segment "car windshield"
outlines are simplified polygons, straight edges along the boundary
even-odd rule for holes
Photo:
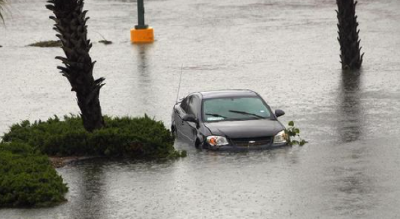
[[[264,103],[259,97],[235,97],[233,98],[224,98],[208,99],[204,100],[203,105],[203,117],[205,122],[211,122],[233,120],[240,120],[259,119],[263,119],[270,118],[271,114],[270,111]]]

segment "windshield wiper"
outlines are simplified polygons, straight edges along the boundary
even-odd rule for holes
[[[207,113],[204,115],[210,115],[211,116],[218,117],[227,118],[227,117],[219,114]]]
[[[263,119],[267,118],[260,115],[256,114],[243,111],[229,110],[229,112],[231,112],[241,114],[254,116],[258,118],[263,118]]]

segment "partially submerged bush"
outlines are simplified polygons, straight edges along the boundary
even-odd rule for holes
[[[60,202],[65,201],[64,196],[68,189],[62,179],[51,165],[47,156],[38,153],[29,145],[21,143],[2,143],[0,146],[0,207],[36,207],[53,205]]]
[[[105,39],[101,40],[98,42],[101,43],[105,45],[113,44],[111,43],[113,42]]]
[[[306,144],[308,142],[300,137],[300,129],[294,126],[294,122],[293,121],[289,121],[291,122],[288,122],[288,127],[285,131],[286,133],[290,138],[289,144],[292,145],[298,145],[302,146]],[[300,140],[296,140],[296,138],[298,139]]]
[[[175,150],[173,146],[174,140],[169,130],[165,128],[163,123],[152,119],[146,116],[139,118],[131,118],[127,117],[119,118],[104,117],[106,126],[105,128],[90,133],[84,129],[80,118],[76,116],[66,116],[62,122],[58,117],[52,118],[44,122],[38,121],[31,124],[28,120],[21,123],[13,125],[8,133],[4,134],[3,139],[4,142],[23,142],[33,146],[40,151],[49,155],[65,156],[76,155],[124,156],[147,159],[172,158],[178,157],[184,154]]]
[[[35,47],[60,47],[62,46],[62,42],[59,40],[51,40],[47,41],[41,41],[34,43],[28,45],[28,46]]]

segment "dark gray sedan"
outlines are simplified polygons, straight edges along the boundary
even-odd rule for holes
[[[256,92],[249,90],[222,90],[216,91],[198,92],[190,94],[176,103],[173,108],[171,129],[174,135],[180,139],[199,148],[205,148],[213,150],[232,150],[264,149],[288,145],[288,137],[284,132],[285,127],[276,119],[285,113],[281,110],[277,110],[273,113],[268,105]]]

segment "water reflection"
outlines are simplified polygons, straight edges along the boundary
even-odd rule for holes
[[[362,122],[363,110],[360,101],[361,95],[360,91],[361,83],[361,79],[362,71],[356,71],[352,72],[348,71],[342,71],[342,77],[340,90],[339,94],[338,115],[338,130],[341,142],[351,142],[355,141],[359,139],[362,133]]]
[[[151,44],[139,44],[137,45],[133,45],[136,55],[134,56],[136,60],[137,70],[136,72],[133,72],[136,82],[136,86],[134,86],[134,90],[132,92],[132,97],[138,97],[136,98],[131,98],[139,102],[132,103],[136,112],[135,114],[139,113],[140,115],[144,112],[151,113],[149,108],[151,96],[153,91],[151,87],[152,82],[151,77],[151,67],[152,63],[148,57],[149,55],[148,53],[151,48]]]
[[[334,179],[332,185],[336,192],[337,199],[333,209],[338,213],[342,215],[354,215],[354,211],[360,211],[355,215],[362,216],[375,204],[374,199],[367,199],[363,198],[373,195],[374,189],[373,184],[365,164],[370,160],[368,150],[363,144],[357,144],[351,143],[359,140],[363,133],[363,120],[365,115],[361,99],[362,89],[362,71],[342,71],[338,102],[338,119],[337,128],[340,142],[347,146],[337,153],[341,154],[340,163],[333,169]]]
[[[138,71],[141,76],[148,76],[147,73],[148,68],[149,70],[150,65],[148,65],[148,61],[146,55],[146,51],[148,50],[149,46],[148,44],[140,44],[138,45],[137,46],[138,56],[139,60],[138,65]]]
[[[106,218],[105,211],[105,206],[106,199],[105,195],[106,191],[104,184],[106,183],[104,181],[105,177],[103,171],[103,166],[101,161],[93,161],[82,165],[77,172],[79,172],[79,181],[77,190],[77,197],[71,197],[70,203],[74,203],[72,214],[73,214],[75,218]]]

